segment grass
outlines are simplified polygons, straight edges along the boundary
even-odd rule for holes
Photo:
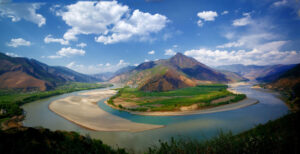
[[[183,106],[187,106],[195,104],[198,104],[200,108],[210,107],[236,102],[245,98],[246,96],[243,94],[234,94],[226,90],[229,86],[220,84],[211,84],[209,85],[199,85],[195,87],[190,87],[171,91],[163,92],[147,92],[141,91],[136,88],[125,87],[120,89],[117,94],[109,99],[108,103],[115,106],[114,99],[119,98],[126,101],[135,103],[140,106],[137,108],[125,108],[133,111],[149,111],[147,110],[156,111],[168,111],[179,110],[179,108]],[[234,98],[228,101],[220,102],[216,104],[210,103],[214,100],[221,98],[227,97],[228,96],[234,96]],[[125,109],[124,107],[119,109]]]
[[[10,117],[17,115],[21,115],[23,111],[20,107],[21,105],[37,100],[47,98],[52,96],[59,95],[76,91],[85,90],[91,89],[102,88],[109,86],[111,86],[111,84],[103,84],[87,83],[83,83],[73,82],[58,87],[54,90],[48,91],[42,91],[24,92],[20,90],[0,90],[0,110],[4,111],[4,113],[0,114],[0,119]]]

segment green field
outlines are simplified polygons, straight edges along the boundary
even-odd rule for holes
[[[233,94],[227,90],[228,86],[220,84],[211,84],[209,85],[199,85],[195,87],[190,87],[171,91],[163,92],[147,92],[141,91],[136,88],[132,88],[126,87],[119,89],[118,93],[114,96],[109,99],[108,102],[110,104],[120,108],[121,109],[125,109],[135,111],[170,111],[179,110],[179,108],[183,106],[187,106],[195,104],[198,104],[198,108],[205,108],[210,107],[236,102],[245,98],[246,96],[243,94]],[[131,108],[127,108],[123,107],[124,105],[117,103],[121,100],[127,102],[136,103],[138,107]],[[232,96],[232,99],[216,103],[212,103],[212,101],[222,98],[228,97],[228,96]]]
[[[25,92],[21,90],[0,90],[0,111],[2,111],[2,113],[0,113],[0,119],[10,117],[17,115],[21,115],[23,111],[20,107],[22,105],[26,103],[41,99],[46,98],[53,96],[76,91],[92,89],[108,87],[113,85],[109,84],[103,84],[89,83],[85,83],[71,82],[73,83],[66,84],[58,87],[54,90],[48,91],[41,91]]]

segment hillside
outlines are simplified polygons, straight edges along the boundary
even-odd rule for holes
[[[234,81],[238,80],[238,74],[233,75],[232,73],[228,73],[228,76],[207,66],[190,57],[188,57],[178,52],[176,55],[168,59],[164,59],[155,61],[145,62],[132,69],[128,71],[115,76],[109,82],[118,83],[122,83],[126,85],[130,85],[134,87],[138,87],[140,90],[149,91],[165,91],[194,86],[198,84],[215,83],[225,83]],[[240,77],[239,79],[245,79]]]
[[[292,105],[292,107],[297,107],[294,109],[299,109],[300,99],[300,64],[297,64],[295,67],[287,71],[275,80],[264,85],[266,88],[273,89],[280,91],[288,100],[287,100],[290,105]]]
[[[58,85],[60,85],[70,81],[83,82],[94,82],[98,80],[93,77],[76,72],[65,67],[54,66],[49,66],[36,60],[20,57],[11,57],[4,54],[0,52],[0,89],[12,89],[35,90],[39,90],[43,91],[47,90],[52,89]]]

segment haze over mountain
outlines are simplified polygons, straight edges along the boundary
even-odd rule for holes
[[[209,67],[199,62],[193,58],[184,55],[178,52],[176,55],[168,59],[146,62],[139,65],[135,68],[129,71],[123,73],[114,77],[110,81],[114,83],[122,83],[128,85],[133,85],[137,87],[141,90],[148,91],[166,91],[181,88],[187,87],[194,86],[200,83],[225,83],[233,81],[234,76],[228,76]]]
[[[115,76],[122,74],[122,73],[130,71],[136,67],[134,66],[128,66],[124,67],[120,69],[115,72],[107,72],[95,74],[91,75],[99,80],[104,81],[108,81]]]
[[[283,73],[291,69],[296,66],[296,64],[284,65],[280,64],[274,65],[267,65],[263,66],[259,65],[249,65],[236,64],[232,65],[226,65],[215,67],[219,70],[223,70],[237,73],[248,79],[253,80],[257,80],[263,82],[269,82],[274,80],[280,76]]]
[[[94,77],[82,74],[62,66],[49,66],[36,60],[32,59],[25,58],[19,57],[11,57],[4,54],[0,52],[0,88],[9,89],[22,89],[26,90],[33,89],[44,91],[45,90],[51,89],[57,86],[65,83],[70,81],[83,82],[94,82],[99,80]]]

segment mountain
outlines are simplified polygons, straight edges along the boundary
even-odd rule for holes
[[[132,69],[128,71],[115,76],[109,82],[118,83],[122,83],[126,85],[130,85],[138,88],[145,91],[166,91],[181,88],[187,87],[194,86],[200,83],[226,83],[232,81],[228,76],[205,65],[190,57],[188,57],[178,52],[176,55],[168,59],[164,59],[155,61],[145,62]]]
[[[263,66],[255,65],[249,65],[236,64],[232,65],[225,65],[216,67],[216,69],[224,71],[228,71],[237,73],[248,79],[253,80],[257,80],[263,82],[269,82],[276,79],[277,78],[283,73],[287,71],[295,66],[295,64],[287,65],[280,65],[282,64],[276,65],[267,65]]]
[[[233,82],[237,82],[248,81],[250,80],[246,78],[237,73],[229,71],[221,70],[218,71],[226,75],[227,79],[228,79]]]
[[[276,79],[264,85],[267,88],[278,90],[284,93],[288,98],[288,102],[291,104],[296,105],[291,107],[295,107],[299,109],[300,105],[300,64],[298,64],[292,68],[284,73]]]
[[[114,75],[115,77],[115,73],[113,72],[106,72],[102,73],[94,74],[92,76],[101,81],[106,81],[110,80]]]
[[[293,64],[289,65],[276,65],[270,66],[264,69],[264,74],[259,76],[255,79],[262,82],[271,82],[276,80],[282,76],[282,75],[296,66],[296,64]]]
[[[256,79],[259,75],[260,73],[257,72],[264,70],[263,69],[266,67],[264,66],[250,65],[234,64],[232,65],[224,65],[216,67],[216,69],[221,70],[233,72],[237,73],[248,79],[252,80]]]
[[[1,82],[0,88],[3,89],[11,89],[9,88],[18,89],[31,90],[31,89],[44,91],[53,88],[58,85],[63,84],[70,81],[83,82],[94,82],[99,80],[91,76],[82,74],[74,71],[65,67],[55,66],[49,66],[36,60],[20,57],[11,57],[4,54],[0,52],[0,84]]]
[[[298,91],[298,94],[300,94],[300,64],[297,64],[296,66],[289,70],[284,73],[276,79],[275,80],[268,83],[269,88],[281,90],[290,90],[292,89]]]
[[[111,79],[113,77],[132,70],[136,67],[134,66],[126,66],[128,67],[124,67],[120,69],[115,72],[108,72],[100,73],[92,75],[94,77],[98,79],[99,80],[103,81],[107,81]]]

